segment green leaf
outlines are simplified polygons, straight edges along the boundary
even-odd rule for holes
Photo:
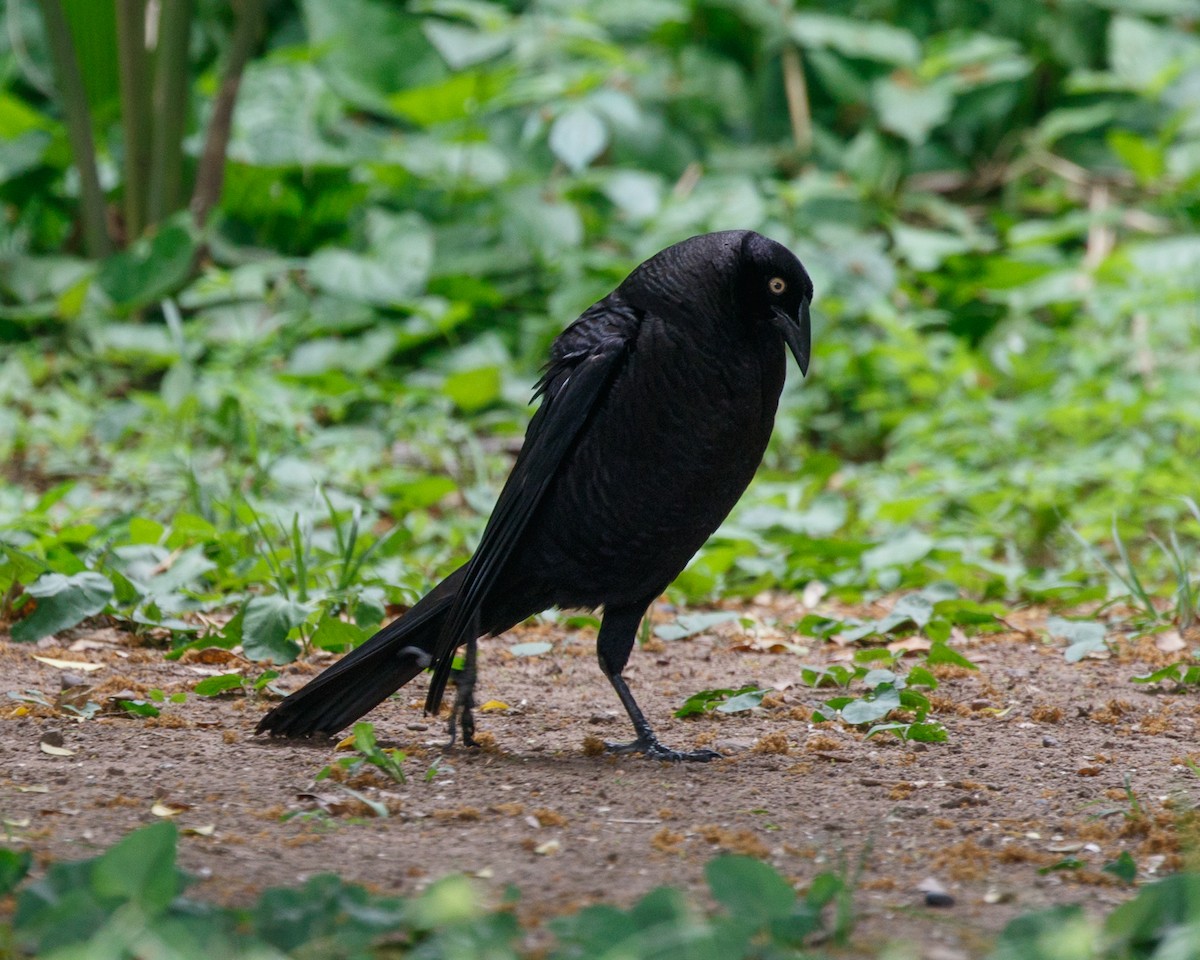
[[[877,689],[872,697],[856,699],[841,708],[842,719],[849,724],[855,725],[872,722],[885,716],[901,706],[900,692],[891,685],[885,685]]]
[[[552,151],[568,168],[577,173],[584,169],[603,152],[608,142],[608,131],[603,121],[592,111],[584,107],[572,107],[559,116],[552,125],[549,136],[549,144]]]
[[[906,725],[904,739],[919,742],[931,743],[944,742],[948,739],[948,734],[944,726],[938,722],[917,722]]]
[[[499,367],[485,367],[451,374],[445,379],[441,391],[454,402],[465,414],[477,412],[497,402],[501,397],[502,375]]]
[[[280,676],[279,671],[269,669],[262,672],[253,682],[252,689],[256,692],[260,692],[274,680]]]
[[[737,620],[739,616],[737,613],[726,611],[713,611],[715,612],[682,614],[673,623],[657,625],[654,629],[654,636],[669,641],[683,639],[703,632],[719,624]]]
[[[1108,916],[1104,926],[1107,946],[1112,957],[1137,957],[1156,958],[1187,957],[1194,949],[1200,918],[1200,874],[1186,872],[1169,876],[1143,887],[1136,898],[1119,906]]]
[[[139,700],[123,700],[118,700],[118,704],[127,712],[134,716],[151,717],[158,717],[161,713],[160,709],[150,702]]]
[[[0,897],[6,896],[13,891],[21,881],[27,875],[32,864],[32,852],[28,850],[12,850],[5,848],[0,848]]]
[[[1165,666],[1145,675],[1138,675],[1131,678],[1133,682],[1142,684],[1153,683],[1160,683],[1167,680],[1173,681],[1180,685],[1200,685],[1200,665],[1183,662],[1176,662]]]
[[[553,648],[552,642],[538,641],[515,644],[509,647],[509,651],[513,656],[520,657],[528,657],[541,655],[550,652]]]
[[[935,641],[926,655],[926,662],[930,667],[942,664],[955,666],[975,670],[979,667],[962,654],[950,647],[947,643]]]
[[[97,282],[122,312],[130,312],[163,298],[183,285],[191,275],[196,252],[195,242],[189,230],[179,223],[165,225],[154,236],[141,238],[127,249],[110,257],[102,263],[97,274]]]
[[[353,374],[366,374],[385,365],[398,345],[396,331],[384,326],[357,337],[343,337],[313,338],[298,345],[289,358],[287,371],[298,376],[312,376],[338,370]]]
[[[1063,637],[1070,642],[1064,656],[1067,662],[1077,662],[1089,654],[1107,649],[1106,640],[1107,631],[1104,624],[1094,621],[1083,621],[1069,620],[1055,615],[1047,619],[1046,628],[1051,635]]]
[[[920,57],[920,45],[915,36],[906,30],[878,21],[870,21],[821,13],[795,13],[790,17],[788,25],[792,38],[804,47],[829,48],[848,57],[873,60],[898,65],[915,65]]]
[[[511,38],[503,32],[490,33],[475,29],[432,19],[425,19],[422,24],[423,32],[451,69],[458,71],[490,59],[507,50],[511,45]]]
[[[326,292],[351,299],[389,306],[414,298],[424,290],[433,264],[434,250],[432,233],[422,218],[412,213],[396,214],[377,208],[368,211],[366,224],[367,250],[364,254],[343,249],[323,248],[309,258],[307,268],[310,281]]]
[[[759,929],[773,920],[787,917],[796,903],[796,893],[790,884],[768,865],[747,856],[721,856],[709,861],[705,868],[705,876],[714,899],[728,911],[731,917],[753,929]]]
[[[923,628],[931,620],[933,609],[933,603],[927,598],[919,594],[909,594],[899,598],[894,605],[890,613],[878,622],[876,629],[881,633],[890,631],[896,627],[910,622],[918,628]]]
[[[419,125],[428,127],[466,118],[476,113],[485,103],[504,91],[506,81],[512,79],[504,72],[468,71],[456,74],[437,84],[406,89],[387,98],[388,105],[396,114]]]
[[[924,558],[934,546],[933,538],[919,531],[911,530],[900,534],[866,551],[862,556],[863,569],[870,571],[895,566],[907,566]]]
[[[299,655],[299,644],[287,639],[288,632],[304,622],[309,612],[306,607],[279,594],[271,594],[266,596],[254,597],[246,603],[242,631],[242,644],[245,655],[251,660],[289,663]]]
[[[1111,68],[1118,78],[1132,89],[1154,93],[1176,75],[1180,65],[1186,62],[1196,63],[1198,44],[1194,37],[1166,26],[1157,25],[1139,17],[1117,15],[1111,21],[1108,40]]]
[[[37,607],[31,615],[13,625],[11,632],[13,641],[30,642],[76,625],[86,618],[99,613],[106,607],[113,595],[113,585],[108,578],[94,571],[83,571],[69,576],[59,573],[46,573],[25,588],[26,592],[37,599]]]
[[[771,690],[767,688],[744,691],[733,696],[714,707],[717,712],[729,714],[743,712],[759,707],[764,697]]]
[[[53,139],[49,133],[39,130],[32,130],[12,139],[0,139],[0,183],[11,180],[40,165]]]
[[[1103,872],[1111,874],[1127,884],[1132,884],[1137,878],[1137,867],[1135,861],[1128,851],[1122,851],[1117,859],[1106,864],[1101,868]]]
[[[1161,178],[1166,168],[1166,157],[1162,146],[1150,140],[1124,130],[1114,130],[1109,133],[1108,142],[1111,149],[1133,173],[1139,182],[1145,185],[1151,185]]]
[[[326,611],[321,617],[310,641],[314,647],[335,652],[344,652],[361,644],[367,637],[366,631],[355,624],[347,622]]]
[[[950,91],[942,84],[923,84],[914,77],[908,76],[899,81],[890,77],[881,79],[872,86],[872,99],[881,127],[903,137],[915,146],[925,143],[934,129],[946,121],[950,116],[954,101]]]
[[[320,68],[340,94],[359,106],[378,110],[385,107],[387,95],[432,83],[445,76],[445,67],[422,29],[425,19],[407,11],[400,5],[372,0],[340,0],[333,4],[320,0],[303,0],[302,9],[312,50],[318,51]],[[287,111],[281,111],[284,119],[288,119]]]
[[[177,831],[172,823],[160,822],[140,829],[121,840],[96,861],[93,876],[94,889],[102,896],[118,897],[137,904],[150,915],[161,914],[182,889],[182,876],[175,866]]]
[[[733,697],[739,697],[745,694],[759,693],[765,695],[766,690],[760,690],[753,685],[748,685],[738,690],[726,689],[713,689],[700,691],[690,696],[674,714],[678,719],[702,714],[716,709],[718,705]],[[748,709],[759,704],[755,703],[741,709]],[[759,696],[758,703],[762,702]]]
[[[247,682],[240,673],[228,673],[207,678],[197,683],[193,689],[197,695],[209,697],[216,696],[232,690],[242,690]]]
[[[1021,916],[1009,923],[1001,934],[988,960],[1090,960],[1098,956],[1097,932],[1079,905],[1067,905]]]

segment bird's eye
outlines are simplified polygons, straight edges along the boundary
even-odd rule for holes
[[[774,277],[769,280],[768,287],[772,294],[779,295],[783,293],[786,289],[786,283],[782,278]]]

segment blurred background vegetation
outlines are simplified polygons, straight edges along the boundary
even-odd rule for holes
[[[200,630],[259,659],[289,660],[303,641],[336,648],[355,641],[468,555],[521,438],[530,388],[554,335],[651,252],[700,231],[751,227],[790,245],[808,266],[817,288],[812,372],[789,385],[764,470],[739,508],[672,590],[689,603],[819,582],[847,601],[947,582],[974,599],[1076,605],[1131,593],[1144,623],[1193,623],[1200,493],[1200,2],[1196,0],[988,0],[932,3],[739,0],[434,0],[405,4],[368,0],[153,0],[7,0],[0,54],[0,615],[29,640],[104,610],[141,629],[167,627],[180,644]],[[218,608],[240,611],[228,625],[204,618]]]

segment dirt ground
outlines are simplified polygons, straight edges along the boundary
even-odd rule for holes
[[[31,647],[0,639],[4,692],[39,691],[53,702],[65,685],[87,684],[67,695],[104,704],[155,688],[189,695],[154,719],[102,714],[78,723],[54,709],[15,700],[0,703],[0,810],[10,841],[29,845],[42,859],[89,857],[140,825],[169,814],[181,826],[181,864],[201,878],[192,893],[228,902],[248,899],[265,886],[293,885],[329,869],[380,890],[411,894],[449,871],[474,875],[485,896],[498,900],[509,883],[521,888],[524,916],[532,920],[604,899],[627,904],[660,884],[684,885],[702,897],[704,864],[721,850],[760,856],[803,888],[821,871],[862,872],[857,883],[857,948],[902,937],[929,960],[979,957],[993,934],[1017,913],[1068,901],[1105,911],[1132,893],[1099,867],[1128,850],[1144,879],[1179,869],[1185,861],[1200,778],[1184,764],[1197,758],[1198,697],[1131,684],[1129,678],[1173,657],[1150,640],[1118,644],[1116,655],[1069,664],[1039,629],[1046,614],[1029,610],[1010,618],[1011,631],[954,642],[981,669],[942,668],[933,701],[949,742],[921,746],[808,719],[835,692],[803,686],[799,667],[847,660],[852,648],[812,641],[803,654],[782,647],[777,633],[727,624],[682,641],[654,641],[635,652],[626,677],[663,741],[674,747],[714,746],[727,758],[705,765],[670,765],[638,758],[589,755],[596,738],[628,740],[629,725],[595,663],[593,633],[536,623],[481,645],[480,699],[507,705],[478,714],[487,749],[444,756],[434,777],[425,778],[445,739],[442,721],[422,716],[423,678],[369,714],[381,743],[407,752],[405,785],[367,777],[356,788],[391,813],[378,819],[336,785],[313,776],[339,755],[331,742],[272,742],[251,736],[257,719],[273,700],[231,695],[206,699],[189,691],[203,676],[254,666],[238,662],[173,662],[109,627],[80,628]],[[678,720],[671,714],[692,692],[749,683],[776,689],[755,712]],[[276,684],[293,690],[323,664],[309,661],[286,668]],[[770,600],[733,609],[767,624],[781,612]],[[552,639],[553,654],[514,658],[510,645]],[[931,908],[925,900],[932,881],[954,898],[951,905]],[[1073,856],[1086,864],[1079,869],[1038,872]],[[37,657],[95,665],[93,670],[42,662]]]

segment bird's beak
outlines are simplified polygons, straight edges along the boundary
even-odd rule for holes
[[[794,318],[778,307],[773,308],[773,323],[780,331],[787,345],[791,351],[803,375],[807,374],[811,351],[811,327],[809,301],[804,299],[801,303],[798,317]]]

